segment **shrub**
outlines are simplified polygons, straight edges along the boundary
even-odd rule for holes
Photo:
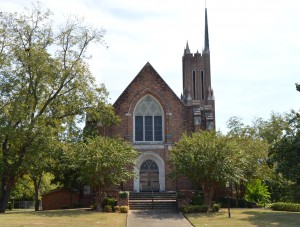
[[[213,204],[212,211],[213,212],[218,212],[220,208],[220,205],[218,204]]]
[[[104,207],[104,211],[107,212],[112,212],[112,206],[110,205],[105,205]]]
[[[291,203],[277,202],[279,203],[275,203],[271,205],[271,207],[273,210],[280,211],[287,211],[296,212],[300,212],[300,204],[295,203]]]
[[[119,206],[120,212],[121,213],[128,213],[128,208],[129,210],[128,206],[121,206],[120,208]]]
[[[12,210],[13,206],[12,202],[10,200],[7,204],[7,205],[6,209],[11,210]]]
[[[185,194],[181,192],[177,192],[177,198],[181,199],[185,198]]]
[[[204,196],[200,193],[197,194],[192,197],[192,205],[202,205],[204,202]]]
[[[127,198],[128,196],[127,192],[120,192],[119,195],[120,198]]]
[[[255,202],[261,204],[265,204],[269,202],[270,198],[270,193],[268,190],[268,189],[267,185],[263,184],[261,180],[260,179],[256,179],[249,182],[248,183],[246,187],[245,198],[248,201]]]
[[[112,209],[113,212],[119,212],[120,211],[120,207],[118,206],[113,206]]]
[[[102,205],[102,207],[106,207],[104,206],[109,205],[112,207],[117,205],[117,201],[113,198],[105,197],[107,198],[104,198]]]
[[[208,211],[208,206],[206,205],[189,205],[182,207],[182,212],[185,213],[204,213]]]

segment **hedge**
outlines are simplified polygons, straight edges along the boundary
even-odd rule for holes
[[[289,203],[279,202],[277,203],[273,203],[271,206],[272,209],[278,211],[287,211],[296,212],[300,212],[300,204],[294,203]]]
[[[183,213],[204,213],[208,211],[208,206],[206,205],[188,205],[183,207],[181,208],[183,209],[181,209]]]

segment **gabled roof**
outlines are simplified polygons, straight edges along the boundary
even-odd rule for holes
[[[126,95],[130,87],[133,86],[134,83],[138,83],[138,80],[143,76],[147,73],[150,77],[151,76],[155,77],[162,82],[159,83],[162,83],[173,95],[177,99],[181,102],[180,98],[176,95],[176,94],[163,79],[157,72],[152,65],[151,65],[148,61],[136,76],[124,90],[115,102],[114,105],[118,103],[122,98],[125,94]]]

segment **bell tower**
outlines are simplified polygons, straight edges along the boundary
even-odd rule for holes
[[[207,12],[207,8],[205,8],[205,25],[204,44],[204,48],[201,53],[197,52],[193,54],[190,50],[187,42],[182,59],[183,73],[183,93],[181,98],[184,103],[188,106],[192,106],[193,110],[194,124],[194,131],[203,130],[208,130],[215,129],[215,103],[214,96],[211,84],[210,52],[209,43],[208,27]]]

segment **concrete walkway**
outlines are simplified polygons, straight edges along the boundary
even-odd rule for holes
[[[127,227],[192,227],[192,226],[185,218],[182,214],[175,211],[159,210],[130,210],[128,214],[127,221]]]

